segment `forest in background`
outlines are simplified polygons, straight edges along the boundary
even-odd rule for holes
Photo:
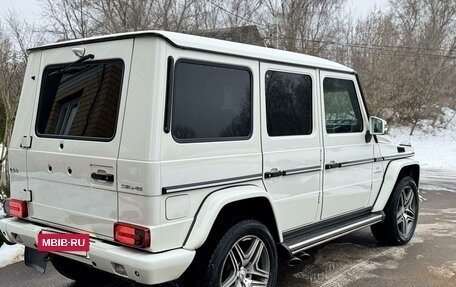
[[[345,7],[348,1],[344,0],[125,0],[40,0],[42,22],[34,25],[15,11],[4,11],[0,15],[0,142],[8,144],[10,138],[27,59],[27,49],[45,43],[122,32],[154,29],[199,34],[203,31],[254,25],[259,31],[265,46],[322,57],[342,63],[358,71],[371,115],[381,116],[393,125],[407,126],[411,135],[421,120],[430,120],[433,126],[446,127],[456,117],[442,117],[442,109],[446,107],[456,110],[456,0],[389,0],[390,9],[383,11],[376,10],[365,18],[357,19],[347,14]],[[2,164],[7,158],[3,149],[0,154]]]

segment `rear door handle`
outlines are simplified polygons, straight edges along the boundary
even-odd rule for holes
[[[266,172],[265,175],[266,180],[267,178],[271,178],[276,177],[283,176],[285,175],[285,171],[283,171],[274,169],[269,172]]]
[[[334,161],[330,161],[330,163],[325,165],[325,168],[328,169],[338,168],[342,166],[341,163],[337,163]]]
[[[101,174],[93,172],[91,175],[91,178],[97,180],[109,182],[114,182],[114,175],[112,174]]]

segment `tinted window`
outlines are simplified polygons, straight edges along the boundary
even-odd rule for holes
[[[68,138],[78,138],[111,139],[115,133],[122,82],[123,64],[120,60],[105,62],[91,62],[78,64],[66,69],[61,69],[66,65],[55,65],[44,69],[43,80],[39,103],[36,130],[39,135],[46,136]]]
[[[342,133],[361,132],[363,129],[363,122],[359,104],[355,88],[353,81],[340,79],[328,78],[324,78],[324,97],[325,111],[326,127],[327,133]]]
[[[312,81],[310,76],[306,75],[288,73],[272,71],[267,71],[265,80],[267,124],[267,128],[269,136],[280,136],[307,135],[312,133]]]
[[[230,67],[223,67],[212,65],[181,61],[177,63],[175,69],[172,120],[172,131],[174,138],[180,141],[201,141],[224,140],[250,137],[252,128],[252,111],[251,78],[249,71],[240,68]]]

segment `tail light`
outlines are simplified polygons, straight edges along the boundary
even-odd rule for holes
[[[28,216],[27,203],[26,201],[25,201],[9,198],[4,201],[4,209],[7,214],[14,217],[23,218]]]
[[[119,222],[114,224],[114,237],[115,241],[128,245],[136,247],[145,248],[150,247],[150,229],[145,227],[139,226],[134,225],[126,223]]]

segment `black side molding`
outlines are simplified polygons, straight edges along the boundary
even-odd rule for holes
[[[165,110],[164,127],[163,129],[165,133],[169,133],[170,131],[171,114],[172,102],[173,89],[174,81],[174,58],[171,56],[168,57],[167,78],[166,94],[165,105]]]

